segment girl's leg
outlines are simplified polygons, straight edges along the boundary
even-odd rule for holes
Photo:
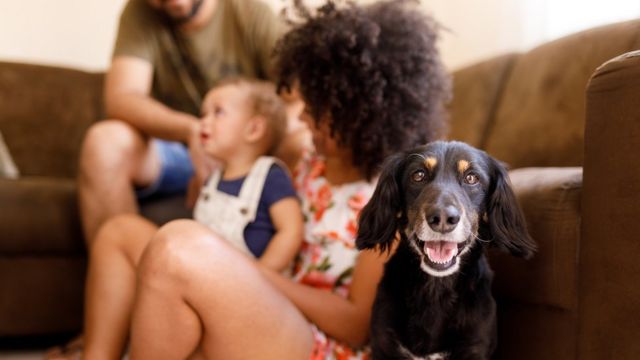
[[[120,359],[124,350],[129,330],[131,313],[135,292],[135,268],[145,247],[157,230],[156,225],[137,215],[124,215],[113,218],[103,225],[98,232],[94,243],[91,249],[85,296],[85,340],[84,359]]]
[[[189,357],[201,356],[210,359],[309,359],[313,343],[311,329],[307,321],[294,305],[262,276],[256,267],[255,262],[233,248],[202,225],[192,221],[180,220],[161,228],[145,251],[138,270],[138,292],[133,316],[131,350],[131,359],[183,359]]]

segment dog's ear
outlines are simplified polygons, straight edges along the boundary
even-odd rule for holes
[[[356,240],[356,245],[359,250],[378,247],[381,252],[389,248],[395,238],[401,219],[398,215],[402,209],[403,199],[401,195],[400,186],[397,178],[404,158],[403,154],[399,154],[393,156],[386,161],[373,194],[367,205],[363,208],[358,221],[358,232]]]
[[[484,220],[488,221],[488,225],[492,238],[492,243],[501,249],[509,251],[513,255],[526,258],[530,258],[536,250],[536,244],[527,232],[524,216],[518,204],[514,193],[509,183],[507,171],[502,163],[490,157],[489,162],[491,179],[487,209],[487,215]]]

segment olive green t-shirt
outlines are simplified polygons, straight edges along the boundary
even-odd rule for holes
[[[266,79],[272,79],[271,63],[273,48],[277,40],[286,30],[286,23],[276,16],[267,5],[258,0],[216,0],[216,7],[209,23],[197,31],[186,34],[172,29],[172,26],[161,13],[150,6],[146,0],[130,0],[124,9],[120,19],[119,28],[113,54],[114,57],[124,55],[137,57],[149,61],[154,69],[151,96],[171,108],[196,115],[200,114],[200,104],[207,90],[225,77],[238,75]],[[195,73],[188,70],[194,68],[199,69]],[[184,62],[185,53],[190,61]],[[186,50],[181,52],[178,43]],[[188,66],[189,62],[195,66]]]

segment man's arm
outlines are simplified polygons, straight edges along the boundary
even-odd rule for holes
[[[153,76],[153,67],[148,61],[132,56],[115,56],[106,77],[105,88],[105,103],[107,115],[111,118],[119,119],[128,123],[143,133],[154,137],[188,143],[193,132],[197,131],[198,119],[192,115],[174,110],[150,97],[150,93]]]

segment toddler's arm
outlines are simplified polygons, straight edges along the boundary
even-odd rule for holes
[[[285,269],[292,261],[297,253],[302,242],[303,230],[303,219],[300,204],[297,198],[293,197],[286,197],[276,202],[270,207],[269,211],[274,227],[276,231],[263,254],[258,261],[263,265],[279,272]]]

